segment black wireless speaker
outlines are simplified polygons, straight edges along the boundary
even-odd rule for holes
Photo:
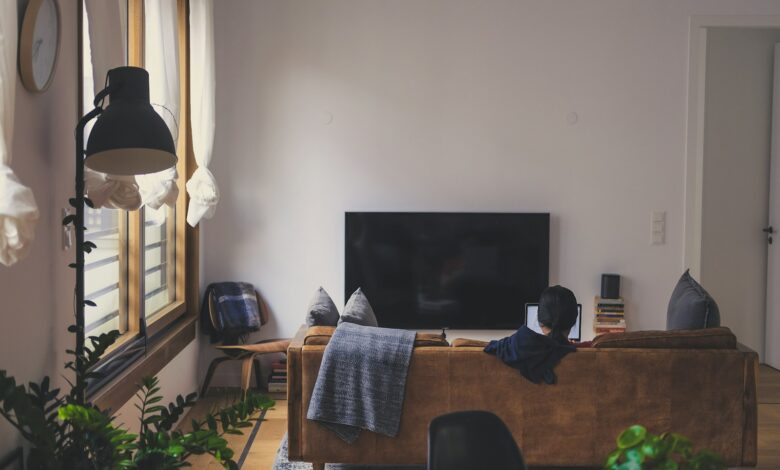
[[[601,287],[601,297],[608,299],[616,299],[620,297],[620,274],[602,274]]]

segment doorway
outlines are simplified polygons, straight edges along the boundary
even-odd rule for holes
[[[768,287],[768,258],[771,247],[763,230],[769,226],[772,140],[773,131],[780,119],[776,118],[773,126],[773,97],[775,93],[775,45],[780,43],[780,25],[726,25],[719,23],[704,23],[692,29],[691,93],[699,101],[689,108],[689,132],[687,198],[694,192],[694,201],[686,209],[686,263],[718,303],[721,313],[721,322],[735,333],[739,341],[758,352],[762,360],[780,368],[780,358],[775,362],[769,333],[780,326],[780,322],[773,322],[769,298],[775,291]],[[691,175],[691,150],[697,151],[696,171]]]

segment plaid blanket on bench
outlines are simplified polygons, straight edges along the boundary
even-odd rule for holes
[[[225,344],[235,344],[250,332],[258,331],[261,325],[259,307],[254,286],[248,283],[240,282],[222,282],[211,284],[207,287],[201,312],[203,331],[210,335],[212,344],[221,340]],[[215,299],[216,309],[214,321],[210,318],[209,296],[213,295]]]

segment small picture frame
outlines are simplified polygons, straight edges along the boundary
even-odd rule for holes
[[[24,455],[23,448],[19,447],[8,455],[0,459],[0,470],[24,470]]]

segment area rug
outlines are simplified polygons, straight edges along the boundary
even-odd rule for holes
[[[288,436],[285,434],[280,444],[272,470],[312,470],[312,464],[304,462],[290,462],[288,459]],[[337,464],[326,464],[326,470],[419,470],[424,470],[425,466],[395,466],[373,465],[359,465]]]

